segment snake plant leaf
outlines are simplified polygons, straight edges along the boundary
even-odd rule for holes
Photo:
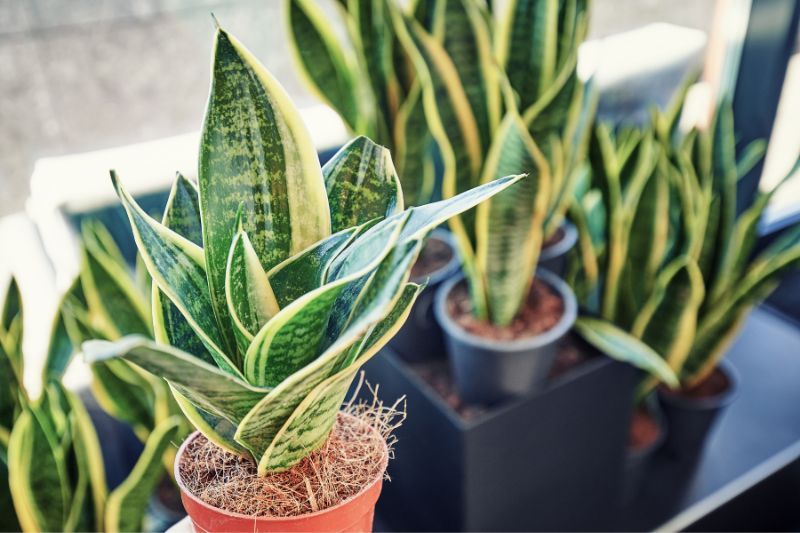
[[[200,207],[204,237],[204,248],[212,303],[221,324],[225,324],[228,316],[225,294],[225,269],[234,232],[237,209],[242,205],[244,226],[265,271],[331,234],[329,210],[324,183],[314,146],[298,112],[285,91],[244,46],[222,29],[218,29],[214,49],[211,92],[201,138],[199,171]],[[232,339],[227,339],[226,345],[233,349]]]
[[[8,444],[9,433],[14,426],[16,417],[18,413],[18,409],[20,398],[18,391],[22,383],[19,379],[12,362],[5,349],[0,342],[0,383],[5,384],[0,389],[0,434],[2,437],[0,449],[5,450]]]
[[[270,446],[259,461],[259,471],[263,472],[284,470],[295,464],[310,450],[315,450],[324,443],[353,379],[361,366],[375,354],[396,333],[406,320],[413,304],[421,289],[418,285],[408,283],[404,287],[401,295],[389,314],[380,322],[373,327],[361,349],[358,358],[352,364],[343,367],[317,386],[295,410],[274,438]]]
[[[499,73],[494,56],[489,19],[479,2],[468,0],[444,0],[444,6],[440,7],[434,22],[433,35],[443,34],[443,48],[452,60],[474,115],[482,149],[488,150],[493,131],[500,124],[500,96]]]
[[[266,273],[263,269],[247,234],[241,226],[235,236],[230,251],[226,271],[226,297],[228,308],[234,327],[236,338],[240,351],[246,352],[255,335],[280,309]]]
[[[107,492],[104,463],[99,441],[91,419],[85,407],[80,399],[76,394],[64,389],[64,394],[69,406],[74,443],[72,447],[76,459],[78,475],[85,479],[86,493],[83,505],[78,505],[76,495],[73,499],[67,524],[74,523],[76,527],[65,527],[64,530],[82,530],[81,525],[88,530],[101,530],[103,526],[103,518],[105,511],[105,501]]]
[[[674,372],[664,360],[649,346],[629,333],[607,321],[586,317],[580,317],[576,320],[575,327],[576,331],[588,342],[604,353],[618,360],[629,363],[656,377],[661,381],[673,388],[678,386],[678,380]]]
[[[171,388],[172,392],[177,403],[181,411],[190,422],[196,428],[213,443],[230,452],[239,455],[248,453],[244,448],[235,441],[234,437],[236,430],[236,425],[226,418],[214,414],[199,407],[175,389]]]
[[[59,446],[57,437],[44,419],[47,415],[36,406],[28,406],[18,418],[11,433],[8,450],[9,482],[17,516],[24,532],[63,531],[69,503],[69,484],[62,451]]]
[[[112,180],[129,218],[136,242],[148,270],[161,291],[172,301],[204,344],[220,368],[235,375],[241,375],[237,365],[229,357],[223,349],[223,337],[215,317],[211,296],[208,289],[210,279],[206,278],[205,262],[202,249],[195,244],[160,224],[145,214],[135,201],[121,185],[112,171]]]
[[[757,140],[748,144],[743,150],[736,164],[736,171],[737,179],[741,179],[761,161],[765,154],[767,149],[767,142],[763,140]]]
[[[400,232],[401,224],[385,226],[385,231],[374,232],[362,241],[357,241],[352,245],[358,253],[351,253],[341,267],[339,276],[329,283],[298,298],[259,331],[246,354],[244,371],[248,382],[261,386],[275,386],[318,356],[331,315],[348,316],[340,310],[334,312],[338,298],[353,287],[361,287],[359,281],[372,273],[389,253]]]
[[[17,368],[22,368],[21,350],[22,344],[24,318],[23,315],[23,303],[17,280],[13,275],[10,279],[6,288],[2,307],[0,307],[0,343],[3,344],[8,355],[14,363]]]
[[[142,530],[142,524],[149,500],[163,473],[161,458],[167,448],[174,445],[172,440],[177,437],[181,422],[180,417],[172,417],[158,424],[147,441],[145,447],[136,464],[128,477],[115,489],[109,494],[106,507],[105,530],[109,532],[134,532]]]
[[[693,258],[683,257],[675,260],[663,270],[656,281],[653,291],[644,305],[631,330],[632,334],[641,339],[663,357],[673,370],[678,372],[692,349],[696,331],[699,311],[705,295],[704,282],[699,268]]]
[[[5,531],[22,531],[20,524],[14,511],[14,507],[11,490],[8,483],[9,477],[8,466],[6,462],[6,457],[3,455],[0,459],[0,508],[9,511],[0,514],[0,530]],[[4,450],[4,446],[0,446],[0,451]]]
[[[435,144],[427,126],[423,102],[423,90],[419,80],[415,80],[399,110],[396,118],[394,134],[395,140],[394,158],[398,173],[402,178],[403,195],[405,203],[410,206],[423,205],[432,199],[435,183],[435,170],[432,157],[430,155],[435,148]]]
[[[163,377],[179,392],[204,409],[237,422],[271,389],[255,387],[236,377],[175,348],[157,344],[142,337],[130,336],[113,343],[105,341],[89,341],[83,344],[84,358],[91,363],[119,357],[136,364],[155,375]]]
[[[479,183],[483,149],[477,122],[464,87],[452,60],[439,42],[416,22],[404,20],[400,15],[394,17],[394,26],[401,42],[414,63],[424,89],[423,102],[429,128],[442,156],[444,170],[442,178],[442,193],[445,199],[475,187]],[[461,245],[462,255],[467,262],[471,260],[474,213],[468,212],[464,216],[452,218],[449,223]]]
[[[75,347],[67,329],[65,313],[68,313],[69,299],[74,297],[75,293],[82,290],[79,277],[76,278],[61,299],[51,327],[51,333],[48,345],[47,354],[42,374],[43,382],[60,381],[75,352]]]
[[[180,173],[177,173],[165,207],[162,224],[198,246],[203,246],[202,226],[199,202],[199,193],[195,184]]]
[[[501,192],[477,208],[477,232],[480,236],[476,253],[478,269],[485,274],[485,279],[488,308],[493,324],[506,325],[512,321],[529,289],[543,239],[542,226],[546,214],[550,183],[550,173],[548,164],[529,133],[521,118],[514,112],[509,112],[496,133],[484,167],[483,182],[488,183],[500,177],[523,171],[531,173],[519,186]]]
[[[390,216],[404,209],[400,182],[388,149],[374,143],[363,135],[354,139],[342,148],[323,166],[322,171],[326,186],[328,199],[330,204],[332,231],[337,232],[366,223],[371,220]]]
[[[107,338],[117,338],[129,334],[151,335],[151,319],[145,300],[126,270],[125,263],[114,259],[114,255],[108,254],[91,233],[84,230],[83,235],[82,266],[80,270],[81,284],[96,328],[104,332]]]
[[[267,273],[271,285],[275,293],[278,303],[281,308],[285,307],[305,294],[322,286],[326,280],[328,271],[332,261],[351,243],[354,237],[362,232],[372,225],[372,221],[357,228],[349,228],[334,234],[304,251],[291,257],[275,267]]]
[[[289,0],[287,8],[289,35],[293,42],[292,48],[299,70],[307,79],[309,87],[313,88],[318,97],[336,110],[351,131],[358,131],[360,124],[360,120],[356,75],[350,58],[343,47],[338,43],[324,14],[314,2],[307,0]]]
[[[155,422],[151,410],[153,399],[151,394],[147,394],[148,389],[143,379],[137,383],[131,383],[120,377],[119,373],[124,374],[133,370],[126,367],[124,361],[114,360],[94,362],[91,367],[93,378],[91,384],[92,394],[103,409],[117,419],[128,423],[139,438],[144,439]]]
[[[558,0],[510,0],[498,34],[498,45],[499,61],[508,75],[511,86],[520,98],[520,109],[526,109],[538,99],[542,93],[552,82],[556,74],[558,45]]]
[[[406,272],[392,266],[408,266],[419,252],[419,242],[415,244],[387,257],[376,273],[369,288],[374,298],[366,300],[356,317],[348,323],[346,327],[331,345],[318,357],[286,378],[255,406],[240,423],[236,435],[236,440],[249,449],[261,466],[260,460],[288,418],[316,387],[335,372],[339,365],[354,347],[358,346],[373,327],[391,313],[396,303],[402,297]]]

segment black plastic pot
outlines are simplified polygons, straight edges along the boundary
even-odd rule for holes
[[[703,398],[691,398],[659,389],[658,394],[658,399],[669,430],[663,447],[664,453],[681,460],[693,460],[700,456],[707,436],[719,416],[730,403],[735,399],[739,379],[734,367],[727,362],[723,362],[718,368],[728,380],[728,386],[725,391],[715,396]]]
[[[559,344],[572,327],[577,317],[577,306],[574,294],[565,282],[547,270],[539,270],[536,275],[538,279],[546,283],[560,295],[564,303],[564,314],[554,327],[540,335],[512,341],[500,341],[481,337],[467,332],[454,321],[447,310],[447,299],[452,290],[464,280],[463,276],[454,277],[442,284],[436,295],[436,317],[444,332],[445,342],[456,385],[460,396],[464,402],[492,405],[510,398],[527,395],[543,387],[556,356]]]
[[[459,272],[460,264],[456,249],[451,234],[443,229],[435,229],[429,239],[436,239],[449,245],[453,253],[452,258],[446,265],[421,279],[413,279],[414,282],[424,282],[427,278],[427,286],[418,297],[406,322],[389,343],[390,347],[408,362],[418,362],[436,357],[442,357],[444,353],[444,342],[442,330],[434,316],[434,304],[436,291],[441,284]]]
[[[609,529],[613,526],[620,486],[623,457],[637,372],[630,366],[598,355],[553,380],[545,390],[463,418],[408,364],[386,348],[364,366],[369,383],[380,383],[380,397],[389,402],[406,395],[408,417],[396,432],[395,458],[388,464],[391,481],[385,484],[377,509],[379,522],[391,531],[572,531]]]
[[[567,256],[570,251],[576,245],[578,238],[578,233],[576,227],[572,224],[565,220],[560,227],[563,236],[556,242],[543,248],[540,253],[538,264],[538,268],[543,268],[563,278],[566,273],[567,261]]]
[[[665,440],[668,429],[656,397],[652,395],[645,400],[645,408],[659,427],[658,437],[646,447],[639,449],[627,448],[624,465],[620,502],[624,506],[629,504],[634,500],[641,490],[653,459]]]

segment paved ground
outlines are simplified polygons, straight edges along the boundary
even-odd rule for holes
[[[209,12],[213,11],[223,25],[245,42],[295,96],[298,103],[310,102],[310,98],[301,88],[287,52],[281,0],[0,0],[0,216],[21,209],[28,192],[28,178],[37,157],[78,152],[143,141],[195,130],[200,126],[207,93],[212,26]],[[713,0],[594,0],[592,36],[603,36],[656,21],[665,21],[703,29],[708,28]]]

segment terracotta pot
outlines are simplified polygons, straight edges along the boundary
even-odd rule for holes
[[[201,434],[196,431],[186,439],[178,451],[175,462],[175,476],[181,491],[182,502],[197,532],[365,532],[372,531],[374,509],[382,488],[383,475],[388,463],[388,449],[386,449],[380,474],[360,492],[337,505],[320,511],[293,517],[255,517],[227,511],[211,506],[190,493],[181,480],[179,469],[180,461],[189,443]]]

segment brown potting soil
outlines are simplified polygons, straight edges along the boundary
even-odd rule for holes
[[[629,431],[628,444],[629,449],[638,451],[646,448],[651,445],[658,439],[661,430],[657,422],[646,408],[640,407],[634,410]]]
[[[443,359],[438,359],[412,364],[412,370],[430,386],[445,402],[451,408],[463,419],[468,421],[477,418],[488,410],[486,406],[464,403],[459,396],[447,361]],[[588,360],[590,356],[582,350],[577,339],[569,335],[561,344],[550,374],[549,379],[555,379]]]
[[[448,243],[438,238],[432,237],[427,240],[418,258],[412,267],[410,275],[412,279],[418,279],[423,278],[444,267],[452,260],[454,252]]]
[[[477,319],[473,314],[473,307],[466,284],[462,282],[455,286],[448,297],[448,310],[450,315],[462,328],[471,333],[487,339],[500,340],[514,340],[526,338],[546,332],[556,325],[564,313],[564,303],[561,297],[547,284],[535,278],[524,304],[510,325],[501,327],[484,320]]]
[[[561,241],[564,238],[565,234],[564,230],[560,226],[551,236],[544,240],[542,247],[543,249],[554,245]]]
[[[268,517],[286,517],[297,516],[330,508],[355,495],[372,483],[386,466],[384,441],[389,447],[390,455],[394,439],[391,434],[402,422],[406,412],[397,409],[397,404],[387,409],[374,403],[351,406],[347,411],[355,415],[357,420],[340,414],[328,439],[320,449],[313,452],[289,470],[261,477],[257,476],[257,465],[250,459],[225,451],[200,435],[189,444],[180,460],[179,471],[182,482],[191,493],[206,503],[219,509],[251,516]],[[371,426],[379,431],[370,431]]]
[[[682,388],[678,390],[671,390],[664,387],[661,388],[668,394],[676,395],[688,398],[701,399],[717,396],[723,393],[729,388],[730,384],[729,380],[725,374],[716,367],[712,373],[701,382],[689,388]]]

